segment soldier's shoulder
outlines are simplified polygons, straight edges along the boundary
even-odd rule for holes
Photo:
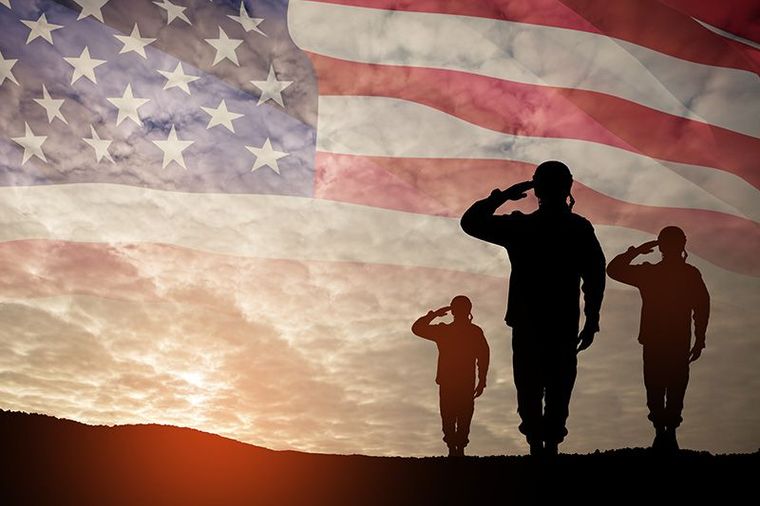
[[[593,234],[595,231],[593,225],[590,220],[583,216],[572,212],[570,214],[571,225],[578,230]]]
[[[581,215],[574,212],[570,212],[570,218],[572,221],[580,226],[588,227],[592,227],[592,223],[585,217]]]
[[[693,276],[697,277],[701,277],[701,272],[697,267],[693,265],[688,263],[684,263],[684,265],[687,271]]]

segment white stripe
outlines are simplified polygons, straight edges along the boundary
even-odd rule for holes
[[[712,195],[696,184],[676,173],[660,161],[608,145],[573,139],[516,136],[487,129],[422,104],[393,98],[352,96],[321,96],[319,102],[317,148],[322,151],[344,154],[397,157],[508,159],[536,164],[548,159],[559,159],[567,163],[578,181],[604,194],[632,203],[661,206],[710,209],[756,220],[760,219],[760,192],[736,176],[715,169],[713,179],[724,179],[734,187],[741,184],[747,191],[738,195],[742,205],[733,206]],[[756,196],[751,202],[746,202],[746,193]],[[679,169],[683,172],[688,165],[679,164]],[[702,174],[705,170],[699,167],[695,172]]]
[[[241,256],[310,261],[345,261],[435,268],[504,277],[509,269],[505,249],[468,236],[461,229],[458,218],[441,217],[303,197],[242,194],[215,194],[171,192],[117,185],[93,183],[0,188],[0,241],[40,239],[109,243],[155,243],[170,244],[209,252]],[[701,268],[705,276],[726,289],[737,288],[737,294],[754,300],[760,297],[760,279],[725,270],[691,254],[688,260]],[[622,227],[594,226],[608,259],[630,246],[652,239],[651,235]]]
[[[294,42],[303,49],[324,55],[358,62],[452,69],[524,83],[590,90],[616,96],[668,113],[713,124],[758,137],[760,133],[760,79],[750,72],[689,62],[621,40],[581,31],[481,18],[443,14],[381,10],[299,0],[289,3],[288,23]]]
[[[741,43],[749,46],[755,49],[760,49],[760,44],[753,41],[734,34],[718,28],[696,18],[692,18],[692,19],[707,29],[715,33],[727,38]]]

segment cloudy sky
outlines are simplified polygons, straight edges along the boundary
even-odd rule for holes
[[[420,174],[425,186],[404,194],[419,176],[398,174],[367,184],[357,176],[352,199],[311,198],[316,150],[355,155],[358,138],[375,127],[374,118],[323,100],[336,136],[317,139],[316,77],[281,25],[266,21],[285,14],[283,2],[260,2],[253,7],[267,38],[226,17],[237,13],[237,1],[213,13],[205,0],[189,10],[196,35],[187,45],[172,42],[182,21],[166,24],[166,14],[149,2],[133,2],[146,12],[141,35],[160,39],[146,48],[146,59],[133,52],[124,54],[114,34],[130,33],[132,22],[116,21],[104,26],[91,16],[78,22],[73,2],[12,1],[13,12],[0,4],[1,55],[19,60],[12,70],[19,85],[7,79],[0,87],[0,352],[0,408],[49,414],[97,424],[162,423],[193,427],[269,448],[378,455],[437,455],[443,453],[435,376],[436,347],[410,333],[414,319],[464,293],[473,301],[473,322],[484,328],[492,358],[487,390],[476,403],[469,453],[480,455],[523,453],[511,367],[510,330],[504,323],[509,267],[504,250],[464,235],[458,224],[461,207],[519,176],[461,179],[453,186],[449,172]],[[696,227],[686,231],[701,248],[688,259],[701,270],[713,300],[704,356],[692,366],[680,439],[682,447],[719,452],[756,451],[760,445],[760,339],[760,285],[752,248],[757,243],[758,191],[737,174],[673,162],[661,163],[593,142],[577,152],[542,138],[520,160],[531,169],[531,153],[551,148],[559,158],[619,163],[626,177],[614,178],[589,164],[571,164],[580,185],[651,206],[674,198],[686,207],[703,207],[742,223],[714,240]],[[564,452],[648,445],[653,437],[646,410],[637,332],[640,302],[636,291],[610,280],[595,345],[581,354]],[[521,144],[427,111],[428,122],[403,123],[373,144],[375,156],[458,156],[474,134],[488,158]],[[652,239],[653,234],[608,223],[595,225],[608,260],[628,247]],[[249,81],[266,79],[270,62],[280,78],[295,82],[283,95],[287,110],[272,102],[256,105],[260,92]],[[218,25],[242,41],[239,68],[228,61],[212,66],[213,49],[204,39],[218,36]],[[117,126],[117,111],[106,98],[121,96],[128,81],[137,95],[151,100],[140,111],[141,126],[129,119]],[[79,56],[85,44],[106,64],[94,71],[98,82],[70,81],[73,69],[62,58]],[[687,100],[697,112],[728,122],[742,115],[717,106],[707,80]],[[184,153],[185,169],[175,161],[163,167],[163,153],[152,141],[166,139],[173,125],[181,139],[195,141]],[[46,139],[43,149],[48,159],[22,162],[23,148],[11,139],[24,135],[25,122]],[[270,136],[276,149],[287,153],[277,174],[271,166],[252,170],[255,157],[244,146],[260,147]],[[26,44],[30,30],[20,20],[37,19],[43,8],[61,29],[52,32],[54,45],[40,37]],[[235,133],[210,124],[203,107],[217,107],[222,96],[230,110],[245,115],[234,121]],[[188,87],[165,89],[166,80],[157,70],[171,71],[181,59],[187,74],[201,77]],[[61,110],[68,123],[49,118],[38,104],[44,82],[51,95],[65,100]],[[90,125],[111,144],[114,163],[99,159],[81,139],[91,135]],[[425,211],[403,208],[412,197],[431,206]],[[735,121],[741,131],[756,128],[746,114]],[[372,206],[374,195],[387,195],[393,206]],[[109,19],[125,4],[113,1],[104,11]],[[374,111],[390,116],[385,101],[377,101]],[[327,33],[335,27],[325,21],[318,30]],[[537,106],[534,117],[551,113]],[[742,245],[727,242],[743,234]],[[446,142],[455,133],[460,144]],[[657,261],[656,252],[641,260]]]

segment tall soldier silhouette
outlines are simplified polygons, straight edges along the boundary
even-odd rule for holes
[[[698,269],[686,262],[687,254],[685,250],[686,236],[679,227],[667,226],[661,230],[656,241],[649,241],[637,247],[632,246],[625,252],[615,257],[606,268],[610,278],[639,288],[642,300],[639,341],[643,346],[643,375],[647,393],[648,417],[655,427],[656,434],[652,446],[656,450],[677,450],[676,428],[681,424],[684,397],[689,377],[689,363],[698,359],[704,347],[710,308],[709,294]],[[650,253],[658,245],[663,259],[654,265],[647,262],[636,265],[630,264],[638,255]],[[693,317],[695,341],[691,347],[691,321]]]
[[[452,299],[450,306],[432,310],[415,321],[412,327],[412,333],[435,342],[439,350],[436,381],[439,385],[440,407],[442,423],[443,439],[449,449],[449,456],[463,456],[468,442],[471,421],[474,410],[474,399],[480,396],[485,388],[490,356],[490,351],[482,329],[477,325],[472,323],[471,302],[465,295],[458,295]],[[451,324],[441,323],[430,325],[434,318],[444,316],[450,310],[454,318]],[[475,372],[476,364],[478,381],[475,386]]]
[[[560,161],[546,161],[536,168],[532,181],[518,183],[505,190],[494,189],[488,197],[473,204],[461,217],[461,227],[469,235],[505,247],[511,263],[508,300],[505,321],[512,329],[513,371],[517,395],[518,412],[521,418],[519,429],[526,437],[532,455],[542,454],[556,455],[559,445],[567,435],[566,422],[569,412],[569,403],[576,376],[577,352],[589,347],[599,329],[599,313],[605,285],[605,259],[591,223],[583,217],[572,212],[574,200],[570,193],[573,180],[568,167]],[[528,215],[516,210],[508,214],[494,215],[495,211],[508,200],[521,200],[532,187],[540,207]],[[580,311],[579,306],[581,279],[584,298],[585,325],[579,334]]]

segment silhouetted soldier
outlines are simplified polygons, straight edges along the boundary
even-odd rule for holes
[[[565,425],[577,366],[577,352],[590,346],[599,327],[599,314],[605,283],[605,258],[590,222],[572,211],[574,200],[570,194],[572,176],[567,166],[557,161],[547,161],[537,167],[532,180],[516,184],[503,191],[495,188],[486,199],[475,202],[461,217],[461,227],[468,235],[506,247],[511,264],[507,309],[505,317],[506,324],[512,327],[513,371],[521,423],[518,429],[526,436],[532,455],[543,453],[554,455],[567,433]],[[532,187],[539,202],[539,209],[527,215],[517,211],[502,216],[493,213],[508,200],[521,200]],[[581,279],[583,283],[585,324],[579,335],[579,304]]]
[[[687,254],[685,250],[686,236],[679,227],[669,226],[662,229],[656,241],[649,241],[637,247],[632,246],[625,252],[615,257],[608,265],[607,272],[612,279],[638,287],[642,300],[639,341],[643,346],[643,371],[650,420],[654,425],[656,432],[652,447],[659,450],[677,450],[676,428],[682,423],[681,413],[689,375],[689,363],[698,359],[704,347],[710,306],[708,292],[698,269],[686,262]],[[631,262],[637,255],[650,253],[658,245],[663,259],[656,264],[644,263],[631,266]],[[691,347],[691,321],[693,317],[695,341]]]
[[[470,301],[465,295],[458,295],[452,299],[450,306],[432,310],[414,322],[412,332],[419,336],[436,342],[439,351],[438,358],[436,381],[439,386],[439,395],[443,437],[449,449],[449,456],[462,456],[469,441],[468,437],[474,409],[474,399],[480,396],[486,386],[486,379],[489,365],[490,351],[482,329],[471,322],[472,318]],[[442,323],[431,325],[433,318],[444,316],[450,309],[455,320],[450,324]],[[476,387],[475,380],[476,363],[478,382]]]

